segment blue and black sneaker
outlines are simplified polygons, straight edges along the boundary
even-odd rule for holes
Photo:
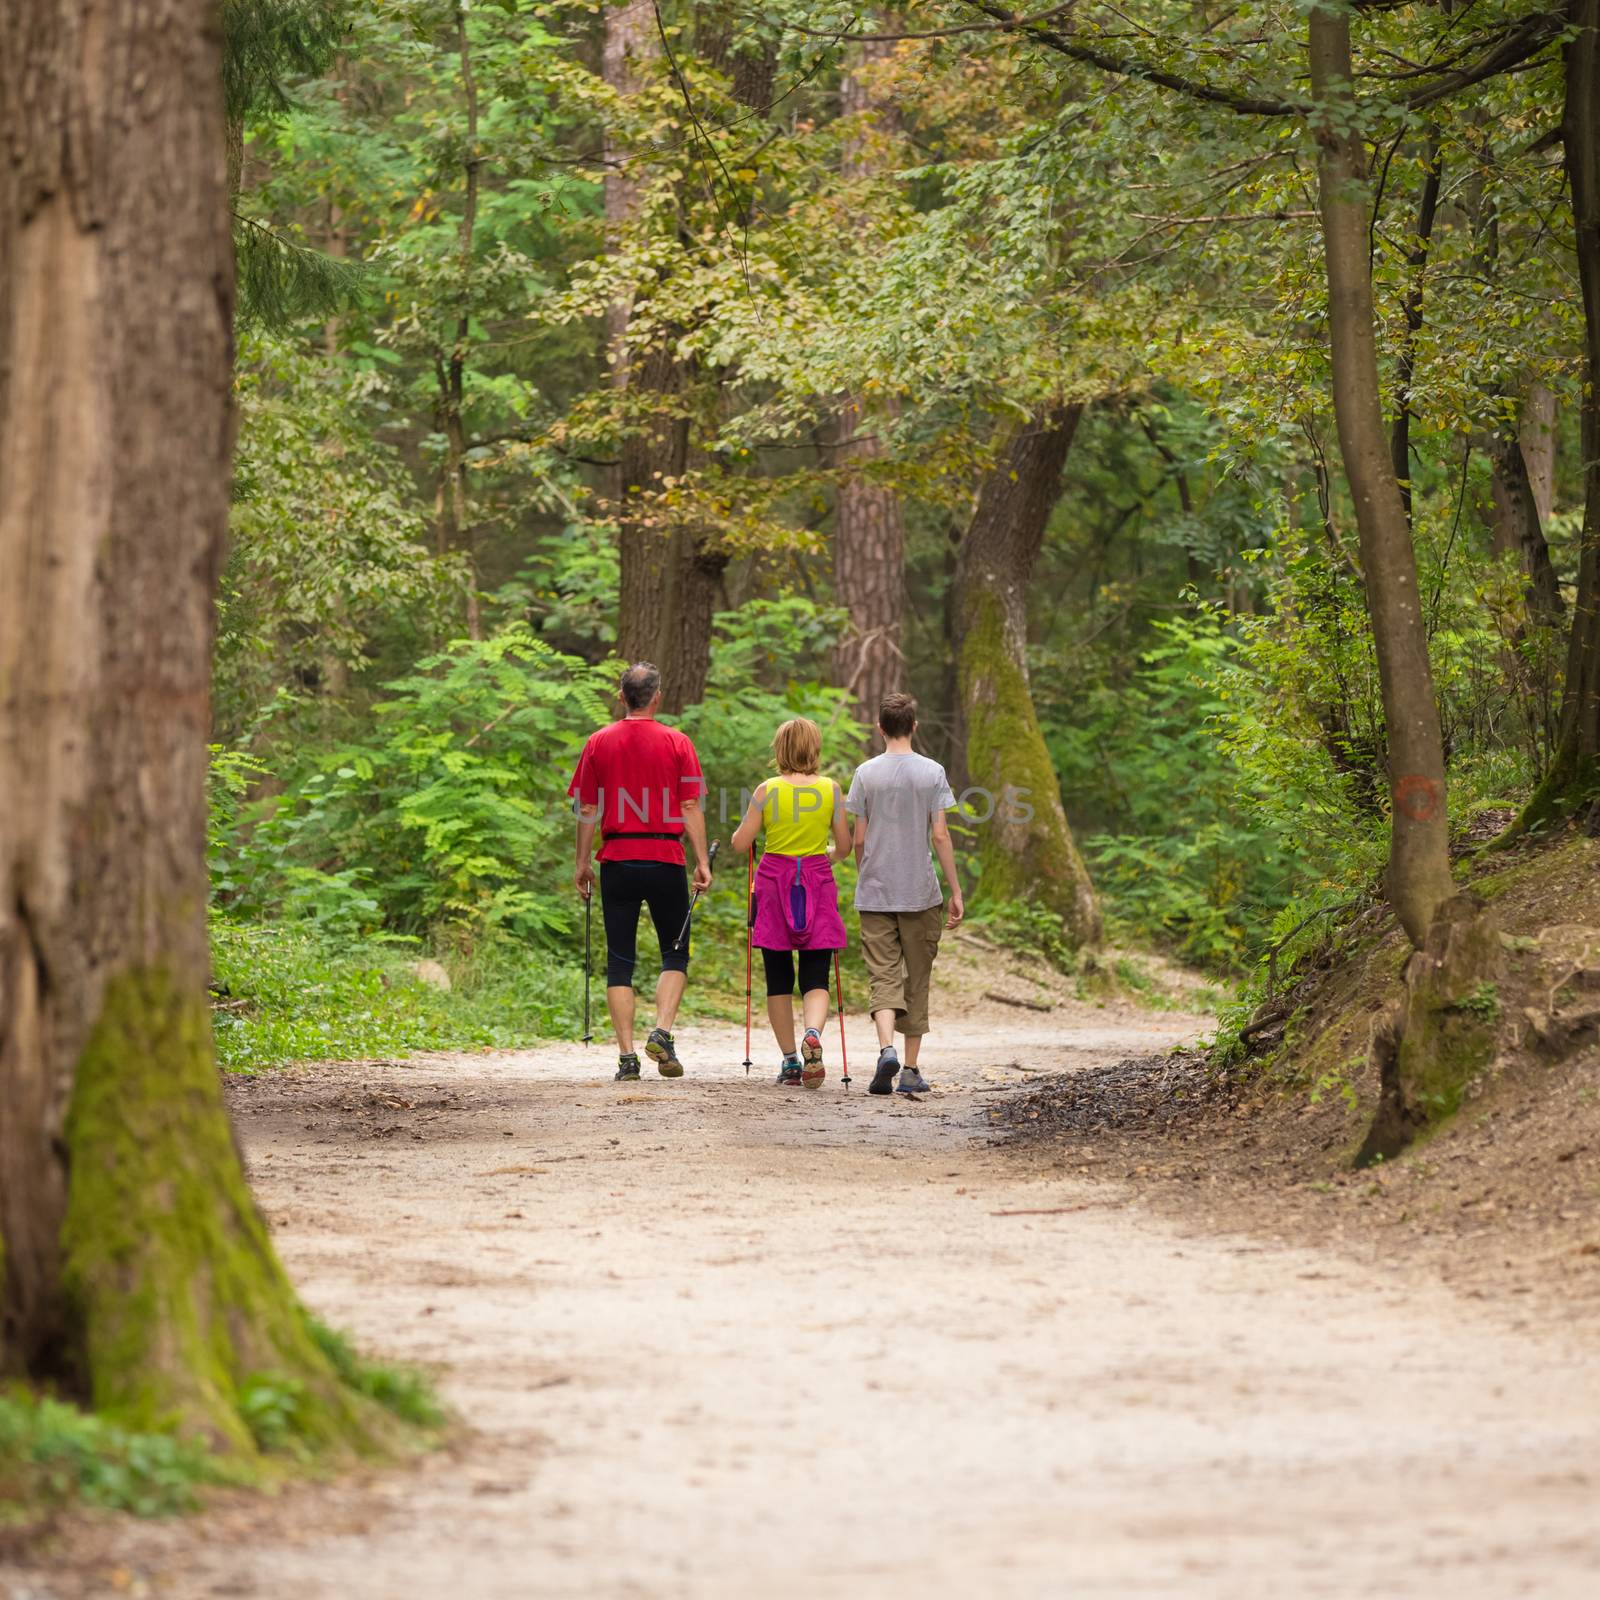
[[[930,1092],[930,1086],[915,1066],[907,1066],[902,1069],[897,1086],[897,1092],[904,1094],[920,1094]]]
[[[871,1095],[888,1095],[893,1091],[896,1073],[900,1070],[900,1063],[893,1045],[888,1045],[881,1050],[876,1069],[868,1090]]]
[[[791,1087],[802,1087],[802,1064],[798,1056],[786,1056],[783,1061],[776,1081],[780,1086]]]

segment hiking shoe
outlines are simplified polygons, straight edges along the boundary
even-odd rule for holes
[[[619,1064],[614,1081],[629,1082],[640,1082],[640,1060],[635,1052],[619,1056]]]
[[[802,1073],[802,1084],[809,1089],[819,1088],[827,1077],[822,1059],[822,1046],[819,1031],[814,1028],[807,1028],[802,1043],[803,1066]]]
[[[867,1091],[875,1095],[889,1095],[893,1090],[896,1073],[900,1070],[900,1065],[895,1049],[891,1046],[885,1048],[880,1054],[875,1073]]]
[[[783,1062],[777,1080],[779,1085],[787,1087],[800,1087],[803,1081],[801,1061],[796,1057],[786,1057]]]
[[[915,1066],[907,1066],[902,1069],[897,1086],[897,1092],[904,1094],[917,1094],[930,1092],[930,1086]]]
[[[646,1054],[657,1062],[660,1075],[664,1077],[683,1077],[684,1068],[676,1053],[672,1034],[657,1026],[649,1035],[645,1048]]]

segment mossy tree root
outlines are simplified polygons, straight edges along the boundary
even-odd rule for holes
[[[1422,949],[1412,952],[1402,973],[1403,993],[1393,1010],[1375,1030],[1372,1046],[1380,1078],[1380,1103],[1355,1163],[1360,1167],[1391,1158],[1454,1115],[1470,1085],[1495,1057],[1499,1032],[1498,978],[1502,975],[1504,952],[1497,921],[1478,897],[1462,894],[1442,904],[1435,916]]]
[[[249,1190],[221,1096],[205,1003],[157,968],[120,975],[107,985],[101,1013],[78,1064],[66,1127],[69,1191],[62,1239],[74,1361],[85,1394],[97,1410],[132,1430],[177,1430],[253,1464],[266,1446],[304,1456],[332,1451],[370,1453],[399,1441],[398,1424],[338,1372],[287,1280]]]

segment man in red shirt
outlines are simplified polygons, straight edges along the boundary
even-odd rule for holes
[[[694,889],[705,889],[711,881],[701,800],[705,782],[690,738],[656,720],[661,698],[659,670],[645,661],[628,668],[620,683],[623,718],[592,734],[585,746],[567,794],[577,802],[576,886],[583,899],[590,898],[597,878],[590,860],[596,827],[601,833],[599,884],[607,949],[607,1004],[619,1047],[618,1081],[637,1081],[641,1068],[634,1046],[635,995],[633,986],[640,907],[648,905],[662,959],[656,991],[656,1021],[644,1048],[665,1078],[683,1075],[671,1030],[686,983],[690,941],[684,930],[690,904],[683,841],[686,835],[695,852]]]

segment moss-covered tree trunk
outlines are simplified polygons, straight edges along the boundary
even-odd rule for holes
[[[1036,423],[1019,429],[982,485],[973,518],[959,550],[952,613],[957,664],[960,730],[967,781],[985,794],[974,798],[978,816],[992,812],[977,830],[982,894],[988,900],[1022,899],[1058,914],[1076,945],[1093,945],[1102,935],[1097,899],[1066,818],[1059,785],[1033,705],[1027,661],[1027,598],[1046,524],[1060,494],[1062,470],[1081,415],[1081,405],[1063,405]]]
[[[1392,1010],[1374,1029],[1372,1046],[1381,1084],[1380,1102],[1357,1159],[1358,1166],[1393,1157],[1413,1141],[1454,1115],[1474,1081],[1494,1059],[1498,1045],[1500,1010],[1498,986],[1505,958],[1496,918],[1471,894],[1446,899],[1436,913],[1423,946],[1411,953],[1403,972],[1402,993]]]
[[[1524,823],[1538,822],[1563,813],[1600,790],[1600,0],[1573,0],[1569,14],[1576,31],[1565,48],[1565,108],[1562,126],[1584,312],[1586,373],[1580,413],[1586,501],[1556,753],[1551,768],[1525,813]]]
[[[364,1426],[297,1306],[244,1182],[213,1063],[207,991],[205,789],[214,595],[229,506],[232,287],[218,9],[210,0],[63,0],[0,12],[0,552],[0,1279],[0,1369],[63,1383],[108,1412],[140,1425],[176,1424],[248,1451],[252,1444],[240,1392],[260,1373],[296,1386],[305,1433],[328,1441]]]
[[[1386,883],[1389,898],[1414,945],[1421,945],[1436,909],[1453,892],[1449,867],[1443,743],[1406,507],[1385,430],[1378,374],[1369,255],[1369,189],[1366,158],[1352,86],[1350,13],[1319,4],[1309,12],[1309,61],[1319,159],[1319,197],[1329,295],[1329,328],[1334,406],[1343,463],[1356,510],[1367,604],[1377,657],[1389,755],[1392,819]]]

